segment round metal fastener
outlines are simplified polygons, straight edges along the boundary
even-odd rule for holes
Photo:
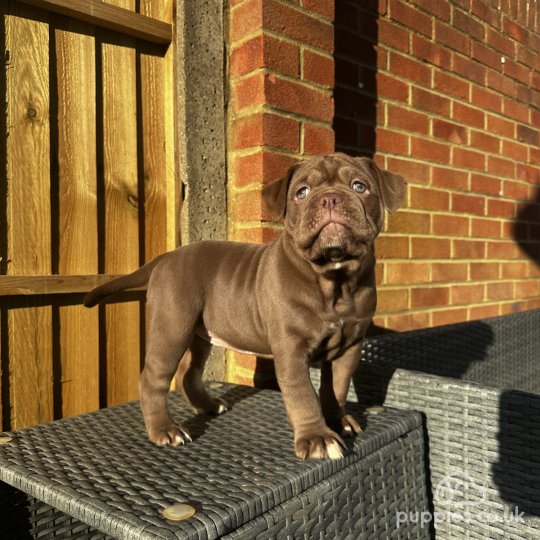
[[[196,509],[190,505],[183,503],[177,503],[165,508],[162,512],[165,518],[175,521],[180,521],[188,519],[196,513]]]
[[[12,442],[13,438],[9,436],[0,436],[0,445],[5,444]]]
[[[382,406],[371,406],[366,409],[366,413],[371,414],[379,414],[385,412],[385,408]]]

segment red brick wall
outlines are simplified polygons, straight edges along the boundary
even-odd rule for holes
[[[400,0],[357,2],[345,0],[336,4],[336,69],[335,112],[336,147],[347,152],[373,155],[380,164],[407,177],[410,186],[407,208],[388,218],[386,231],[378,241],[379,273],[379,300],[377,324],[399,330],[451,323],[540,306],[540,168],[540,64],[539,3],[535,1],[503,0],[406,1]]]
[[[539,0],[340,0],[334,4],[333,0],[231,0],[229,23],[229,238],[257,242],[270,240],[280,228],[262,215],[261,185],[278,177],[297,159],[338,149],[354,154],[370,154],[383,166],[406,176],[410,185],[407,208],[388,218],[386,230],[377,243],[379,293],[378,324],[398,330],[436,325],[540,307],[540,48]],[[246,382],[253,380],[254,359],[239,355],[229,357],[230,378]]]
[[[229,22],[229,88],[230,92],[228,130],[228,167],[229,239],[245,241],[269,241],[279,230],[279,224],[267,222],[267,217],[262,214],[261,189],[263,184],[284,175],[288,167],[300,159],[333,151],[334,147],[332,88],[334,84],[334,65],[333,0],[231,0]],[[267,361],[257,361],[249,355],[227,354],[228,379],[251,384],[255,368],[257,383],[262,383],[271,367]]]

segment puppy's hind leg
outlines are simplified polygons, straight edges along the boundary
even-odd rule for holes
[[[177,385],[184,395],[186,399],[192,407],[197,413],[217,415],[227,411],[228,407],[226,402],[219,398],[212,397],[207,391],[203,381],[204,368],[211,349],[212,345],[195,334],[189,348],[184,355],[181,361],[175,377]]]
[[[145,365],[140,378],[140,388],[141,406],[149,439],[158,446],[170,445],[175,446],[192,440],[187,430],[175,423],[169,413],[167,402],[170,386],[180,360],[186,351],[191,341],[195,322],[197,314],[193,314],[193,320],[171,320],[170,315],[171,311],[165,302],[148,302],[149,327]],[[186,310],[188,317],[190,312]]]

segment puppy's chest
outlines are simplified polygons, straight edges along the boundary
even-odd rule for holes
[[[362,340],[365,332],[365,324],[357,319],[353,320],[339,318],[334,321],[325,324],[320,333],[314,340],[313,355],[315,359],[324,359],[331,360],[339,356],[350,347]]]

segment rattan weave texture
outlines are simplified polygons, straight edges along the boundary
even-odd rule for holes
[[[195,440],[186,446],[174,448],[157,448],[147,441],[138,402],[23,430],[14,434],[14,441],[0,447],[0,479],[17,489],[6,488],[2,494],[8,504],[17,502],[19,509],[5,512],[4,526],[18,517],[18,523],[32,521],[31,534],[71,538],[167,538],[203,539],[218,538],[236,531],[245,538],[258,537],[250,531],[255,527],[260,538],[285,538],[293,528],[310,538],[313,533],[323,537],[328,529],[335,538],[359,538],[355,531],[365,531],[365,538],[379,539],[378,530],[390,530],[396,507],[422,511],[427,505],[423,456],[423,435],[418,414],[394,411],[367,418],[367,429],[358,436],[344,460],[300,461],[292,452],[292,436],[279,393],[224,385],[221,393],[234,407],[220,418],[192,417],[179,395],[170,395],[171,410],[176,418],[188,424]],[[161,509],[176,502],[188,502],[199,510],[193,518],[183,522],[170,522],[161,516]],[[425,538],[426,531],[412,525],[407,531],[411,538]],[[29,494],[33,508],[22,500],[22,493]],[[269,526],[261,533],[262,519]]]

